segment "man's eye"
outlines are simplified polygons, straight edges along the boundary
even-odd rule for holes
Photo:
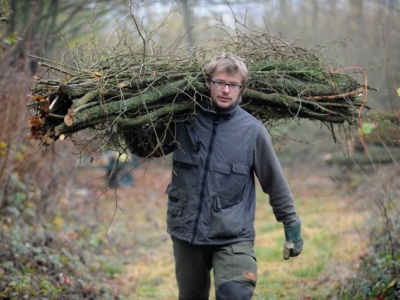
[[[225,87],[226,86],[230,87],[229,88],[237,86],[237,84],[232,83],[218,82],[217,81],[217,85]]]
[[[212,79],[212,83],[219,89],[222,89],[226,87],[224,86],[228,86],[230,90],[239,90],[241,88],[241,84],[231,83],[227,83],[220,81],[213,81]]]

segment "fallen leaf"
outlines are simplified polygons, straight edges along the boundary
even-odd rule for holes
[[[49,145],[53,144],[55,140],[51,136],[51,134],[50,129],[48,129],[45,135],[42,136],[41,139],[44,144]]]
[[[50,145],[54,143],[55,141],[53,138],[49,137],[42,137],[42,142],[47,145]]]
[[[79,236],[76,232],[72,231],[68,231],[67,234],[69,237],[69,238],[74,239],[78,239],[79,237]]]
[[[41,116],[35,115],[37,116],[29,117],[28,116],[28,120],[30,123],[31,127],[36,128],[42,128],[43,124],[44,126],[45,120],[41,118],[39,117]]]
[[[40,100],[39,105],[39,110],[46,113],[47,112],[48,112],[50,105],[49,101],[46,99],[42,100]]]
[[[74,286],[74,284],[69,277],[65,275],[62,273],[61,272],[58,276],[59,277],[59,281],[62,285],[63,284],[71,286]]]
[[[44,96],[38,95],[34,95],[33,98],[34,101],[42,101],[46,100],[46,97]]]
[[[64,221],[63,219],[59,217],[55,217],[52,223],[53,223],[54,226],[59,230],[61,230],[62,229],[64,225]]]

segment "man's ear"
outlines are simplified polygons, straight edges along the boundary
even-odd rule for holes
[[[211,86],[210,81],[206,81],[206,86],[208,90],[211,90]]]

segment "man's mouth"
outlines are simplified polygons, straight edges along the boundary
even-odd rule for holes
[[[230,100],[230,98],[224,97],[218,97],[220,101],[225,102],[229,102]]]

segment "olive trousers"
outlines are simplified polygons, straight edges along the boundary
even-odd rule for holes
[[[179,300],[202,300],[209,299],[209,295],[211,286],[211,270],[213,270],[215,290],[217,300],[247,300],[251,299],[256,285],[257,277],[257,267],[253,242],[242,242],[218,246],[201,246],[193,245],[175,238],[173,238],[173,246],[175,261],[175,270],[179,291]]]

